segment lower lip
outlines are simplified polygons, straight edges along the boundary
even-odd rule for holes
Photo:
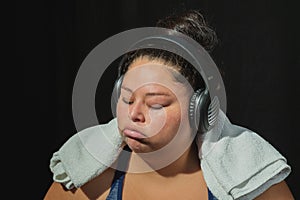
[[[146,136],[139,132],[128,129],[125,129],[123,132],[123,134],[127,137],[135,139],[142,139],[146,138]]]

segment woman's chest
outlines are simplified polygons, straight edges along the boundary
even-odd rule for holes
[[[125,177],[122,190],[123,190],[122,195],[122,200],[133,200],[137,199],[138,200],[142,199],[142,200],[165,199],[178,199],[199,200],[203,200],[208,199],[208,190],[205,182],[201,174],[192,174],[187,176],[183,176],[174,178],[172,177],[159,180],[155,181],[156,180],[147,180],[147,177],[137,176],[132,176],[130,175]]]

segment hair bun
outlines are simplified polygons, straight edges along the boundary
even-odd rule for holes
[[[190,37],[196,41],[206,49],[206,51],[211,52],[216,46],[218,42],[217,36],[215,31],[207,25],[207,24],[203,16],[199,11],[195,10],[188,10],[181,13],[171,15],[159,20],[156,24],[157,27],[159,27],[171,29],[178,31]]]

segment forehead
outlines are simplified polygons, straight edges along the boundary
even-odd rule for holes
[[[152,63],[145,63],[147,64],[135,65],[134,66],[129,68],[124,77],[124,81],[136,83],[136,84],[146,82],[151,82],[165,84],[169,84],[175,81],[171,72],[166,66],[162,64]]]
[[[173,93],[179,95],[188,95],[189,91],[192,91],[192,87],[188,84],[188,80],[186,83],[179,82],[175,79],[174,75],[176,72],[176,76],[182,76],[175,69],[170,66],[157,62],[146,61],[142,60],[134,63],[130,66],[128,71],[125,73],[124,78],[122,84],[123,87],[127,87],[134,91],[140,88],[145,87],[149,88],[149,85],[154,87],[158,85],[157,89],[165,90],[169,90]]]

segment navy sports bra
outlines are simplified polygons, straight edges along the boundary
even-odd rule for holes
[[[109,194],[106,199],[107,200],[122,200],[122,196],[123,186],[124,179],[126,172],[122,171],[120,171],[116,170],[114,176],[113,180]],[[206,188],[208,189],[208,200],[217,200],[217,198],[213,195],[209,189],[210,188]],[[130,151],[129,148],[125,146],[125,148],[128,148],[127,150]]]

